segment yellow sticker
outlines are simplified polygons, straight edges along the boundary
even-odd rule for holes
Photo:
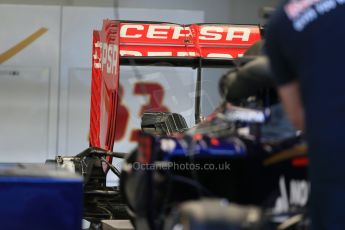
[[[12,47],[7,50],[1,54],[0,55],[0,64],[8,60],[14,56],[32,43],[48,31],[48,29],[43,27],[42,27],[26,38]]]

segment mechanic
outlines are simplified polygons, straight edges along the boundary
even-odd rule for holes
[[[312,229],[345,229],[345,137],[344,133],[345,127],[345,84],[344,61],[343,56],[345,52],[345,0],[284,0],[270,19],[266,36],[266,49],[283,104],[289,118],[297,128],[305,130],[309,148],[309,157],[310,161],[309,174],[311,182],[311,196],[310,201],[311,209]]]

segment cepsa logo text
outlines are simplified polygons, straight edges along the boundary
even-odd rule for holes
[[[104,70],[109,74],[114,74],[116,70],[116,61],[118,49],[118,46],[114,44],[110,44],[104,43],[97,41],[94,45],[95,47],[93,56],[94,62],[94,67],[97,69],[101,68],[103,72]]]
[[[192,36],[192,31],[191,27],[185,27],[177,25],[171,24],[158,25],[150,24],[122,24],[120,31],[120,38],[125,41],[132,39],[137,39],[141,38],[143,43],[144,41],[154,39],[154,40],[161,39],[166,40],[167,43],[170,40],[182,40],[188,37]],[[248,42],[250,38],[251,32],[251,28],[247,27],[233,26],[219,26],[212,25],[208,26],[199,26],[200,32],[199,30],[198,38],[200,42],[205,41],[231,41],[238,40],[244,42]]]
[[[121,23],[119,36],[120,36],[119,48],[120,56],[166,57],[196,57],[219,58],[234,58],[241,57],[248,47],[260,39],[260,31],[258,26],[246,26],[219,24],[205,25],[196,25],[184,26],[173,24],[143,24]],[[115,63],[111,61],[111,57],[114,61],[116,53],[114,52],[115,46],[102,43],[100,53],[94,52],[94,59],[98,59],[95,64],[104,71],[103,65],[106,65],[107,71],[111,73],[114,69]]]

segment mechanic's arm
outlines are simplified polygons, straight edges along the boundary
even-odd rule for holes
[[[287,113],[289,119],[295,127],[299,130],[304,130],[304,109],[301,101],[300,92],[299,82],[298,81],[295,81],[282,85],[278,87],[278,91],[282,101],[284,108]]]
[[[278,19],[276,21],[273,15],[267,27],[265,47],[265,51],[269,58],[273,77],[275,79],[279,94],[284,108],[290,121],[296,128],[300,130],[304,130],[304,110],[303,105],[301,99],[301,95],[299,81],[299,77],[296,72],[296,68],[293,62],[294,57],[285,43],[286,39],[286,34],[282,33],[281,26]]]

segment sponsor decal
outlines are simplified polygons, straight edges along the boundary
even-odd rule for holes
[[[117,67],[116,56],[118,51],[118,47],[114,44],[109,44],[98,41],[98,42],[94,44],[95,48],[99,48],[99,50],[95,49],[93,56],[94,62],[93,61],[94,67],[94,68],[99,69],[101,69],[108,74],[116,74]]]
[[[289,181],[289,194],[286,185],[285,177],[281,176],[279,180],[279,185],[280,197],[278,197],[275,203],[273,210],[274,213],[284,213],[289,211],[291,207],[302,207],[306,205],[308,200],[310,188],[310,183],[305,180],[297,180],[293,179]]]
[[[132,39],[143,42],[146,40],[161,40],[159,39],[169,40],[165,42],[180,40],[185,42],[189,42],[183,39],[192,37],[193,35],[191,27],[185,27],[177,25],[171,24],[122,24],[120,34],[120,39],[122,39],[121,43],[122,42],[130,41]],[[214,25],[210,26],[202,26],[198,27],[200,30],[199,34],[196,34],[196,38],[203,41],[236,41],[248,42],[252,33],[251,27],[229,26],[217,26]]]
[[[285,12],[288,17],[292,22],[293,27],[296,31],[300,32],[304,30],[306,26],[317,20],[317,19],[335,9],[339,6],[345,4],[345,0],[290,0],[284,7]]]
[[[169,57],[197,57],[234,58],[241,57],[247,48],[255,42],[260,39],[260,31],[258,26],[244,26],[220,24],[214,25],[199,25],[195,24],[186,26],[165,23],[159,24],[147,24],[121,23],[120,32],[120,56]]]

